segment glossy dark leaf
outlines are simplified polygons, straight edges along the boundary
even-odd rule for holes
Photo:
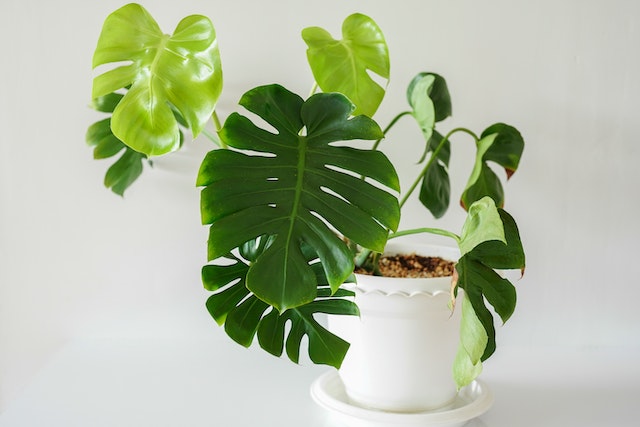
[[[227,314],[224,326],[227,334],[236,342],[246,347],[250,346],[257,331],[263,315],[270,308],[268,304],[260,300],[254,295],[250,295]]]
[[[301,350],[301,341],[305,335],[308,339],[308,353],[313,363],[330,365],[339,368],[349,347],[348,343],[328,331],[314,319],[314,315],[320,313],[339,315],[358,315],[358,310],[353,302],[334,297],[327,299],[318,299],[313,302],[297,308],[288,310],[280,316],[275,310],[263,319],[258,330],[258,338],[262,348],[277,356],[282,354],[284,346],[283,340],[286,322],[290,322],[290,331],[286,341],[286,353],[291,360],[298,363]]]
[[[208,265],[202,268],[202,277],[205,288],[215,292],[207,300],[207,309],[218,324],[224,325],[225,331],[233,340],[244,346],[250,346],[257,335],[261,347],[273,355],[281,356],[286,344],[287,354],[290,359],[297,363],[300,356],[302,339],[306,336],[308,340],[308,354],[315,363],[325,364],[339,368],[349,346],[345,341],[329,332],[313,318],[316,314],[357,315],[358,311],[354,303],[342,297],[352,296],[352,292],[340,289],[334,293],[326,283],[326,278],[322,273],[323,269],[317,269],[319,286],[316,300],[303,306],[280,313],[255,297],[246,287],[246,275],[249,269],[249,264],[237,258],[235,263],[224,265]],[[287,324],[291,326],[286,334]]]
[[[396,197],[387,191],[358,177],[366,176],[391,189],[398,190],[398,179],[392,166],[383,153],[331,145],[337,141],[356,139],[378,139],[382,134],[375,122],[364,116],[350,117],[354,106],[341,94],[316,94],[305,102],[298,96],[277,85],[258,87],[244,95],[240,103],[275,128],[277,133],[257,127],[247,118],[236,113],[229,117],[220,133],[221,138],[232,148],[265,154],[250,156],[239,151],[216,150],[209,153],[202,164],[197,184],[203,186],[201,207],[203,223],[211,224],[209,242],[209,258],[213,260],[260,236],[271,236],[270,244],[251,266],[247,276],[247,287],[261,299],[281,311],[313,301],[316,295],[317,279],[305,251],[305,246],[312,247],[319,259],[330,284],[335,291],[353,272],[353,260],[349,248],[336,234],[333,228],[363,246],[375,250],[382,250],[386,241],[388,229],[396,229],[400,217]]]

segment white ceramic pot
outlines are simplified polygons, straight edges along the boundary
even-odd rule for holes
[[[459,309],[453,312],[449,309],[451,277],[422,279],[390,278],[358,275],[355,290],[355,301],[360,310],[360,318],[352,316],[332,316],[329,320],[329,328],[352,344],[339,372],[349,399],[355,404],[374,409],[395,412],[422,412],[445,408],[454,401],[457,391],[452,375],[452,368],[459,340]],[[389,244],[388,249],[389,254],[414,253],[425,256],[438,256],[455,262],[459,255],[457,249],[436,246],[394,245]]]

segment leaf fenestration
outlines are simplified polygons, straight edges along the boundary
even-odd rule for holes
[[[514,311],[516,304],[516,290],[511,282],[497,273],[495,269],[525,269],[525,258],[518,230],[512,217],[504,210],[496,207],[491,198],[485,197],[479,201],[474,203],[469,210],[469,218],[465,225],[460,247],[462,255],[455,267],[458,275],[457,286],[465,290],[465,298],[468,298],[477,319],[483,326],[488,340],[481,358],[482,362],[492,355],[496,348],[494,318],[485,303],[489,303],[505,323]],[[469,371],[474,363],[464,365],[465,361],[460,359],[460,369]]]
[[[222,82],[220,60],[215,31],[209,19],[198,15],[188,16],[179,23],[172,35],[164,35],[155,20],[142,6],[133,3],[122,7],[108,16],[104,23],[93,58],[93,67],[122,62],[126,63],[96,76],[93,82],[93,99],[100,98],[124,88],[129,89],[114,108],[111,126],[114,135],[132,149],[148,156],[165,154],[179,148],[181,141],[179,126],[173,110],[177,110],[196,137],[211,116],[221,90]]]
[[[240,151],[210,152],[202,164],[197,183],[203,187],[201,207],[203,222],[211,225],[209,239],[209,258],[214,260],[262,234],[270,236],[270,243],[251,266],[247,275],[247,287],[259,298],[283,312],[313,301],[316,295],[317,279],[302,248],[306,245],[313,247],[331,287],[335,290],[353,273],[352,253],[336,232],[364,247],[379,251],[383,249],[390,229],[395,230],[400,219],[397,198],[390,191],[398,189],[398,178],[389,160],[381,152],[334,146],[334,142],[357,139],[373,140],[382,137],[382,131],[373,120],[365,116],[352,117],[353,105],[342,94],[317,94],[305,101],[277,84],[254,88],[242,97],[241,103],[247,110],[258,115],[276,129],[276,133],[257,127],[247,118],[236,113],[229,116],[219,135],[229,147]],[[244,150],[265,154],[260,156],[246,156]],[[379,183],[374,185],[358,176],[364,176]]]
[[[390,73],[390,65],[388,48],[383,33],[375,22],[370,17],[358,13],[348,16],[342,24],[342,40],[336,40],[324,29],[317,27],[310,27],[303,30],[302,36],[308,47],[307,53],[308,61],[316,81],[321,89],[326,93],[337,92],[345,94],[356,106],[355,114],[362,114],[372,117],[378,108],[385,94],[385,89],[369,75],[369,70],[388,81]]]
[[[358,315],[358,310],[354,302],[343,297],[352,296],[351,292],[340,290],[335,292],[331,290],[321,269],[314,269],[318,278],[318,297],[313,301],[303,306],[280,313],[259,299],[246,288],[246,281],[250,265],[237,257],[234,263],[223,265],[206,265],[201,272],[205,288],[215,292],[208,299],[206,305],[209,312],[219,325],[224,325],[225,332],[236,342],[248,348],[257,336],[260,347],[276,356],[281,356],[286,348],[287,357],[298,364],[300,357],[302,340],[306,336],[308,340],[308,355],[314,363],[330,365],[339,368],[349,347],[348,343],[328,331],[313,317],[317,314],[346,315]],[[287,334],[287,324],[291,325]]]

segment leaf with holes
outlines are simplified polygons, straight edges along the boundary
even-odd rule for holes
[[[137,152],[129,148],[112,133],[111,128],[111,118],[106,118],[95,123],[90,126],[87,131],[85,137],[87,144],[94,147],[93,154],[94,159],[104,159],[112,157],[123,151],[125,152],[121,156],[107,171],[104,181],[104,185],[118,195],[122,196],[125,192],[141,174],[143,170],[143,161],[148,158],[143,154]],[[93,106],[99,111],[108,113],[112,112],[115,107],[122,98],[122,95],[112,93],[94,100]]]
[[[316,81],[321,89],[325,92],[337,92],[345,94],[356,106],[355,114],[364,114],[372,118],[378,108],[385,94],[385,89],[370,76],[368,72],[373,72],[388,82],[390,71],[389,52],[383,33],[375,22],[370,17],[357,13],[347,17],[342,25],[342,40],[336,40],[324,29],[317,27],[310,27],[303,30],[302,36],[308,47],[307,53],[308,61]]]
[[[242,97],[240,104],[266,121],[275,131],[259,128],[246,117],[236,113],[229,116],[219,135],[229,146],[239,151],[215,150],[207,154],[200,170],[197,183],[202,186],[201,205],[203,223],[211,224],[208,245],[208,259],[213,260],[262,235],[272,236],[270,244],[251,266],[247,275],[247,287],[260,299],[282,311],[313,301],[316,295],[317,280],[303,251],[303,245],[311,246],[317,254],[332,289],[336,290],[352,272],[354,267],[351,251],[335,231],[364,247],[377,251],[383,250],[390,229],[396,230],[399,220],[399,208],[396,196],[390,190],[398,191],[397,174],[388,159],[379,151],[363,150],[331,144],[340,141],[358,139],[372,140],[382,137],[381,130],[373,120],[365,116],[350,117],[354,107],[342,94],[316,94],[306,101],[277,84],[253,89]],[[244,154],[242,150],[250,150],[254,155]],[[375,186],[367,180],[377,181]]]
[[[484,202],[486,207],[485,212],[468,219],[465,224],[467,236],[463,235],[460,247],[462,256],[455,267],[458,275],[457,286],[464,290],[474,310],[476,316],[483,326],[487,335],[487,344],[481,360],[485,361],[495,350],[495,330],[493,316],[484,301],[489,303],[504,323],[511,317],[516,305],[516,290],[511,282],[497,273],[495,269],[519,269],[523,271],[525,267],[525,257],[518,229],[512,217],[502,209],[497,209],[497,219],[502,223],[502,231],[495,227],[496,217],[491,206],[493,203],[489,197],[485,197],[479,202],[474,203],[469,212],[475,212],[480,202]]]
[[[281,356],[285,347],[288,357],[298,364],[301,348],[301,343],[304,336],[308,337],[308,353],[314,363],[325,364],[339,368],[349,347],[348,343],[331,333],[316,321],[313,316],[320,313],[338,315],[358,315],[358,310],[353,302],[343,298],[353,293],[340,289],[335,292],[327,285],[322,267],[316,263],[312,267],[320,284],[317,297],[314,301],[303,306],[288,310],[281,314],[259,299],[246,288],[246,276],[250,266],[242,260],[237,258],[235,263],[224,265],[206,265],[201,272],[205,288],[214,292],[206,302],[207,309],[218,324],[224,325],[225,331],[233,340],[244,346],[249,347],[257,335],[261,347],[275,356]],[[288,335],[285,333],[288,322],[291,326]]]
[[[118,65],[94,78],[93,85],[93,99],[98,98],[128,87],[127,92],[114,109],[111,125],[114,135],[135,151],[151,156],[164,154],[179,148],[181,140],[179,126],[172,110],[178,110],[195,136],[199,134],[213,113],[222,85],[220,58],[215,31],[209,19],[198,15],[188,16],[179,23],[172,36],[163,34],[155,20],[142,6],[133,3],[122,7],[108,16],[104,23],[93,58],[93,68],[114,63]]]

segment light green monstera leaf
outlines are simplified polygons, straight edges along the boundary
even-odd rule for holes
[[[481,370],[481,363],[492,355],[496,348],[494,318],[486,303],[490,304],[503,322],[507,321],[515,310],[516,302],[516,289],[510,281],[499,274],[496,269],[505,270],[514,269],[524,271],[525,265],[525,257],[518,229],[514,220],[505,210],[496,207],[492,197],[486,196],[470,205],[468,217],[465,223],[459,244],[461,255],[456,266],[457,280],[455,285],[464,291],[464,305],[462,311],[461,342],[454,366],[454,375],[459,387],[465,386],[473,380]]]
[[[111,124],[112,133],[131,149],[149,156],[162,155],[180,147],[180,131],[174,112],[183,117],[194,136],[198,135],[213,113],[222,85],[222,73],[215,31],[210,20],[204,16],[194,15],[184,18],[178,25],[172,35],[164,34],[154,19],[141,5],[131,3],[117,10],[108,16],[104,23],[93,58],[93,68],[113,64],[117,65],[94,78],[92,95],[95,99],[126,88],[124,96],[114,109]]]
[[[385,94],[385,89],[370,76],[368,72],[373,72],[388,82],[390,75],[390,65],[388,48],[383,33],[375,22],[370,17],[358,13],[347,16],[342,26],[342,40],[335,40],[328,31],[318,27],[310,27],[303,30],[302,36],[308,47],[307,53],[308,61],[318,86],[325,92],[337,92],[342,93],[350,99],[356,106],[354,114],[364,114],[372,118],[378,108]]]
[[[277,84],[253,89],[242,97],[240,104],[263,119],[275,129],[276,133],[258,127],[247,118],[237,113],[230,115],[220,133],[221,139],[234,150],[215,150],[207,154],[199,172],[198,185],[204,187],[201,197],[202,223],[211,224],[208,245],[209,260],[225,256],[248,241],[263,235],[271,236],[271,243],[249,268],[246,279],[246,287],[263,301],[282,312],[311,302],[316,297],[317,279],[302,249],[306,244],[314,249],[325,273],[329,285],[335,291],[353,271],[354,265],[351,251],[337,233],[366,248],[381,252],[384,248],[389,231],[397,228],[400,214],[397,197],[389,191],[399,191],[398,176],[388,159],[379,151],[363,150],[331,144],[335,142],[355,139],[374,140],[383,136],[379,126],[371,119],[363,115],[351,117],[354,106],[341,93],[316,94],[306,101]],[[245,149],[255,155],[244,154]]]

